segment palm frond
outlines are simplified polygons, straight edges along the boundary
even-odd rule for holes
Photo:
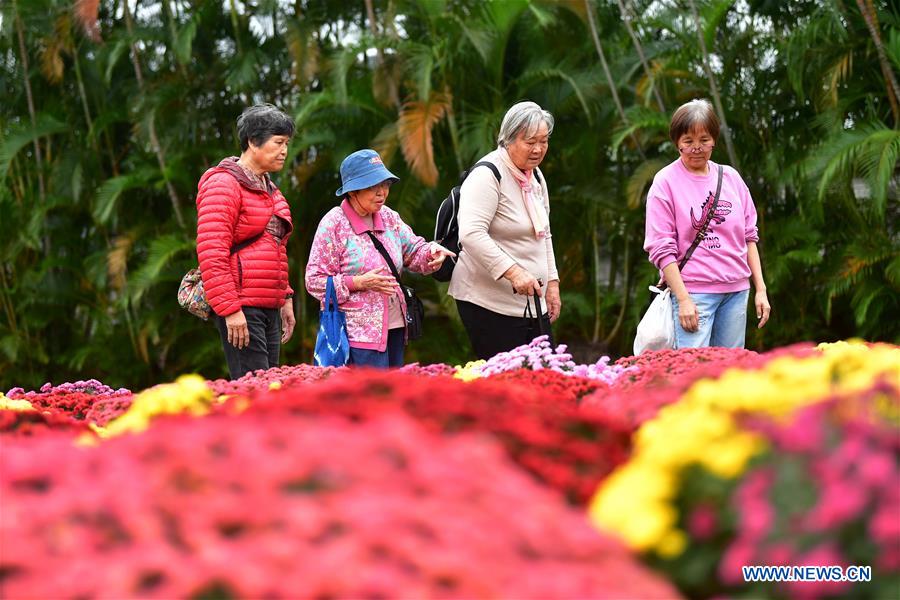
[[[190,60],[193,42],[196,36],[198,24],[198,18],[192,18],[178,31],[174,45],[174,50],[176,58],[180,64],[187,65]]]
[[[125,175],[109,178],[98,189],[94,199],[94,204],[92,212],[95,221],[100,224],[105,224],[109,223],[115,211],[117,201],[124,192],[144,186],[151,180],[153,174],[158,172],[148,169],[144,169]]]
[[[397,122],[398,133],[403,154],[413,174],[427,186],[432,187],[436,185],[438,178],[438,172],[434,160],[434,151],[432,139],[433,128],[445,115],[452,102],[452,96],[447,92],[442,93],[433,93],[427,102],[417,101],[404,104]]]
[[[667,165],[671,161],[665,158],[657,158],[645,161],[637,168],[627,182],[626,188],[627,204],[629,208],[634,209],[640,207],[643,201],[646,189],[652,181],[658,171]]]
[[[518,88],[523,92],[535,84],[549,80],[556,79],[562,80],[569,85],[574,93],[577,97],[588,125],[593,125],[593,117],[585,96],[585,92],[572,76],[566,71],[560,68],[550,67],[543,67],[529,70],[518,77],[516,83]]]
[[[616,130],[611,141],[611,149],[614,154],[624,140],[634,133],[641,132],[654,136],[665,138],[669,128],[669,119],[668,115],[646,107],[638,106],[632,106],[626,112],[629,124],[625,127],[623,123]]]
[[[156,238],[150,244],[145,262],[135,271],[133,276],[128,281],[127,295],[132,303],[137,303],[150,288],[162,282],[161,275],[166,267],[170,265],[172,258],[180,254],[191,251],[195,248],[195,241],[189,237],[176,234],[167,234]]]
[[[0,141],[0,181],[5,180],[12,161],[21,150],[36,139],[61,132],[66,130],[67,126],[48,114],[40,113],[36,119],[36,124],[33,128],[30,123],[21,125],[12,129],[8,135]]]

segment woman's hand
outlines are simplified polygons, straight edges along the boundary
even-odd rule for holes
[[[432,259],[428,261],[428,267],[437,270],[442,264],[446,258],[456,257],[456,254],[436,242],[430,242],[430,250],[432,257]]]
[[[761,328],[768,322],[771,310],[771,307],[767,298],[767,293],[765,289],[757,289],[755,296],[755,305],[757,317],[759,321],[758,328]]]
[[[679,321],[683,329],[688,332],[696,332],[699,328],[699,314],[696,306],[690,296],[678,299],[679,315]]]
[[[284,344],[291,338],[296,322],[293,307],[293,299],[288,297],[281,308],[280,313],[282,324],[282,332],[281,343]]]
[[[513,287],[514,293],[531,296],[536,294],[541,297],[541,284],[531,273],[518,265],[512,265],[502,276],[510,281]]]
[[[380,267],[358,276],[353,276],[354,287],[358,289],[378,292],[387,295],[391,295],[395,293],[398,285],[396,279],[391,275],[382,275],[386,267]]]
[[[559,317],[561,309],[561,303],[558,280],[553,280],[548,283],[546,294],[546,302],[551,323],[555,321]]]
[[[227,338],[228,342],[238,349],[242,349],[248,346],[250,342],[250,336],[246,318],[242,310],[240,310],[225,317],[227,332]]]

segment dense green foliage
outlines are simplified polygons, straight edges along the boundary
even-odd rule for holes
[[[656,170],[676,157],[667,135],[668,114],[685,100],[713,93],[703,56],[706,52],[733,140],[733,159],[722,138],[713,159],[736,164],[750,187],[760,212],[761,250],[774,314],[769,326],[748,336],[750,348],[847,337],[900,341],[900,249],[896,175],[900,150],[896,82],[900,61],[900,17],[887,1],[658,0],[612,1],[464,0],[100,0],[6,0],[0,10],[0,198],[0,388],[93,376],[135,389],[195,369],[210,377],[224,374],[224,362],[215,328],[179,310],[174,297],[181,275],[195,264],[196,183],[205,168],[239,151],[233,121],[248,102],[271,101],[295,117],[298,130],[285,171],[276,176],[299,226],[289,245],[292,284],[298,289],[298,329],[281,360],[294,363],[310,360],[318,307],[301,289],[305,256],[319,218],[334,204],[340,159],[366,145],[376,147],[401,178],[389,201],[418,232],[430,238],[435,208],[464,167],[491,149],[502,114],[515,101],[532,98],[558,118],[543,170],[550,185],[554,236],[561,270],[564,307],[556,336],[588,354],[627,353],[655,273],[643,251],[643,193]],[[453,362],[467,358],[467,343],[443,285],[421,278],[416,282],[428,304],[428,338],[410,347],[408,360]],[[601,67],[600,48],[609,66],[613,86]],[[692,7],[698,12],[704,42],[701,46]],[[600,47],[591,39],[590,19],[597,28]]]

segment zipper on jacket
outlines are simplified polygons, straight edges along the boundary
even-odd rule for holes
[[[240,257],[238,255],[237,261],[239,280],[238,282],[239,292],[242,291],[243,285],[243,276],[242,265]]]

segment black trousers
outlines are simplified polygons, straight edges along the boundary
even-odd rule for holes
[[[226,322],[224,318],[216,315],[215,320],[220,335],[231,379],[237,379],[250,372],[278,366],[282,331],[280,311],[276,309],[270,309],[244,306],[243,310],[248,326],[250,341],[245,348],[239,349],[228,342]]]
[[[530,342],[541,334],[541,330],[549,335],[549,340],[553,345],[553,337],[548,313],[541,316],[542,324],[540,328],[537,319],[528,319],[500,314],[469,302],[456,300],[457,308],[476,356],[480,359],[488,359],[501,352],[505,352]]]

